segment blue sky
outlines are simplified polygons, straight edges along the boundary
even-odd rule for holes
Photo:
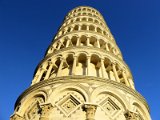
[[[0,0],[0,83],[0,120],[8,120],[10,115],[13,113],[14,104],[17,98],[31,83],[34,71],[37,65],[42,59],[44,55],[45,51],[51,42],[52,39],[62,22],[67,12],[75,7],[82,5],[86,5],[91,6],[97,9],[101,12],[104,17],[122,52],[124,59],[129,66],[132,72],[134,79],[136,88],[146,99],[150,107],[151,114],[152,120],[159,120],[160,108],[160,93],[159,95],[160,89],[160,42],[160,0],[122,0],[124,1],[116,0],[13,0]]]

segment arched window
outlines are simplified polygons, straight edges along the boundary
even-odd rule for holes
[[[82,15],[87,15],[87,13],[83,13]]]
[[[96,43],[97,39],[94,37],[90,37],[90,46],[92,46],[96,47]]]
[[[95,20],[95,23],[99,24],[98,20]]]
[[[67,32],[71,32],[71,28],[70,26],[67,30]]]
[[[98,27],[97,28],[97,32],[100,33],[103,31]]]
[[[89,27],[90,32],[91,31],[95,31],[95,27],[92,25],[90,26]]]
[[[80,18],[77,18],[76,21],[80,21]]]
[[[100,77],[102,73],[100,70],[101,64],[100,65],[100,60],[99,56],[95,55],[92,55],[91,57],[91,61],[90,65],[91,63],[90,68],[91,69],[89,73],[91,73],[88,75],[97,76],[95,77]]]
[[[105,78],[109,79],[107,78],[111,79],[113,76],[113,72],[111,68],[112,68],[111,65],[111,61],[107,58],[105,58],[104,61],[104,65],[105,69],[104,74],[105,72],[104,77]]]
[[[82,25],[81,28],[81,30],[87,30],[87,26],[86,25]]]
[[[87,46],[87,37],[83,35],[83,36],[80,37],[80,42],[81,44],[79,45],[83,46]]]
[[[87,71],[86,60],[87,62],[87,56],[86,55],[82,53],[82,55],[81,53],[78,57],[78,63],[76,69],[76,74],[79,75],[86,75]]]
[[[77,37],[75,36],[74,35],[71,39],[72,45],[75,46],[76,46],[77,41]]]
[[[77,30],[79,29],[79,26],[77,25],[75,25],[74,30],[78,31]]]
[[[92,14],[90,13],[87,14],[90,16],[92,16]]]
[[[88,19],[89,22],[93,22],[93,19],[91,18]]]
[[[82,18],[82,21],[87,21],[86,18]]]

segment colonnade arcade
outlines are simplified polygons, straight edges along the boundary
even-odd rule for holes
[[[103,26],[105,30],[106,29],[109,33],[109,29],[110,28],[106,27],[106,25],[104,21],[100,21],[99,19],[88,16],[81,16],[79,17],[75,17],[65,21],[65,23],[61,26],[60,30],[66,26],[67,25],[71,24],[75,22],[86,22],[93,23],[97,25]]]
[[[77,24],[73,24],[71,25],[66,27],[59,31],[55,38],[56,39],[59,37],[64,35],[65,34],[72,32],[81,31],[96,32],[96,34],[99,34],[104,36],[111,40],[113,40],[113,36],[103,28],[102,27],[95,24],[94,26],[93,23],[75,23]]]
[[[108,79],[122,83],[134,89],[134,85],[132,84],[132,80],[130,75],[127,69],[123,67],[116,62],[114,62],[106,57],[102,58],[96,54],[87,55],[86,53],[80,52],[75,55],[73,54],[67,54],[67,56],[63,57],[61,56],[63,55],[57,55],[57,57],[54,56],[53,59],[50,59],[41,64],[36,73],[32,84],[34,84],[40,81],[41,81],[52,78],[57,77],[63,76],[78,75],[92,76],[99,77],[103,78]]]
[[[75,34],[71,36],[68,36],[64,37],[59,40],[54,42],[49,48],[47,54],[53,53],[54,52],[58,50],[63,48],[72,47],[77,46],[75,47],[81,46],[85,46],[99,48],[103,50],[107,51],[115,55],[121,59],[122,59],[121,53],[120,52],[118,48],[116,47],[115,46],[112,42],[105,42],[108,41],[103,39],[105,38],[97,38],[97,36],[83,35],[85,34],[83,34],[79,36]]]

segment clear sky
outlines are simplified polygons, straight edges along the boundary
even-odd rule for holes
[[[51,42],[52,39],[62,22],[67,12],[75,7],[82,5],[86,5],[91,6],[97,9],[101,12],[104,17],[122,52],[124,59],[129,66],[132,72],[134,79],[136,88],[146,99],[150,107],[151,114],[152,120],[159,120],[160,118],[160,46],[160,0],[0,0],[0,120],[8,120],[10,115],[13,113],[14,104],[17,98],[31,83],[34,71],[37,65],[42,59],[44,55],[45,51]]]

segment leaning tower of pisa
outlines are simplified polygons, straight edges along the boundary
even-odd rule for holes
[[[111,33],[102,16],[97,10],[91,7],[81,6],[70,11],[67,16],[66,16],[62,25],[55,36],[54,39],[48,48],[44,57],[35,70],[34,77],[31,86],[20,95],[16,102],[14,112],[10,120],[150,120],[149,108],[144,98],[135,90],[133,78],[129,68],[123,59],[122,54],[116,43],[114,38]]]

